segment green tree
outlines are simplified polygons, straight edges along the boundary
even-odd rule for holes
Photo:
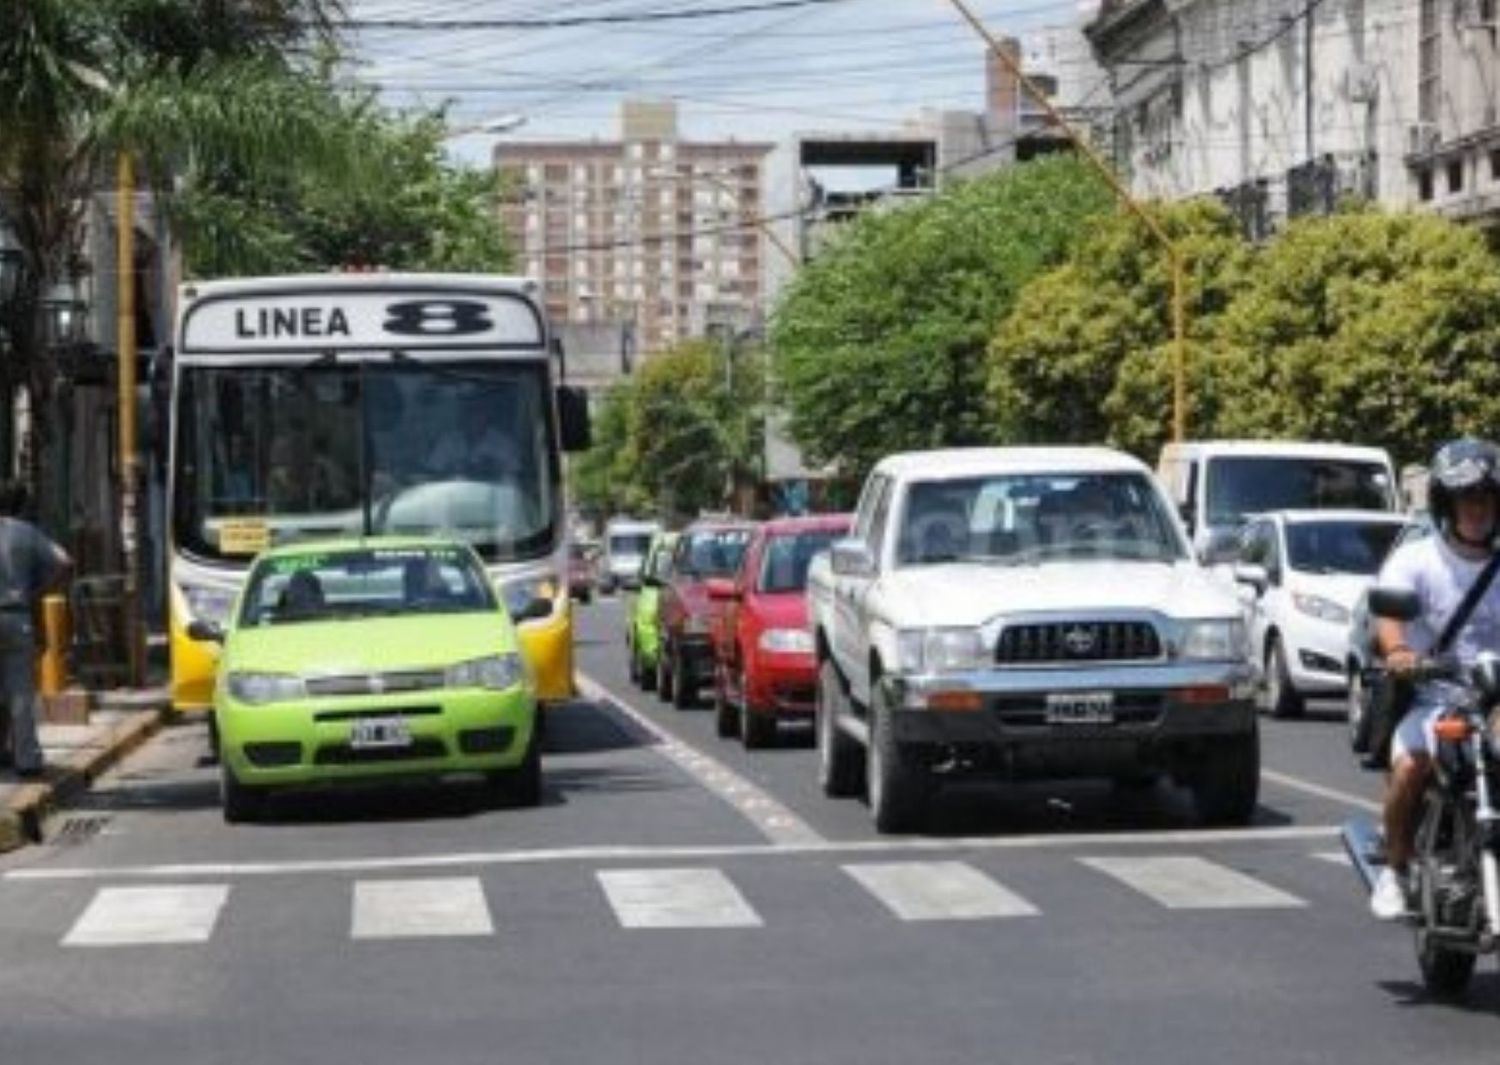
[[[1252,278],[1222,316],[1212,369],[1234,401],[1221,407],[1214,428],[1223,435],[1274,436],[1356,441],[1385,446],[1402,461],[1425,459],[1437,443],[1461,433],[1493,434],[1500,423],[1500,264],[1480,233],[1433,215],[1363,209],[1295,223],[1261,252]]]
[[[1026,282],[1061,261],[1090,220],[1109,208],[1110,192],[1080,161],[1056,156],[965,183],[933,199],[897,210],[865,212],[833,245],[801,270],[775,312],[771,337],[776,395],[789,413],[791,434],[814,464],[836,463],[845,473],[858,474],[884,454],[897,449],[982,443],[997,436],[985,402],[985,350]]]
[[[1173,390],[1173,360],[1170,265],[1162,245],[1137,217],[1119,211],[1077,245],[1067,263],[1029,283],[990,346],[989,396],[1001,440],[1010,443],[1112,443],[1152,457],[1169,431]],[[1232,295],[1244,281],[1252,251],[1239,236],[1233,218],[1214,201],[1193,201],[1152,209],[1183,255],[1186,281],[1188,424],[1196,430],[1214,421],[1221,399],[1214,379],[1203,372],[1204,344]]]
[[[591,448],[572,461],[571,484],[575,500],[581,511],[600,520],[617,513],[647,513],[653,504],[651,492],[642,481],[631,434],[632,408],[635,401],[634,380],[628,380],[613,387],[605,396],[592,422],[593,440]]]

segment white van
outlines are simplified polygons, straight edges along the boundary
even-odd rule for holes
[[[609,593],[620,587],[639,588],[642,565],[652,538],[662,528],[659,522],[616,517],[607,523],[603,541],[603,555],[598,579],[602,592]]]
[[[1309,442],[1224,440],[1171,443],[1164,446],[1156,472],[1186,525],[1199,559],[1207,563],[1220,562],[1235,549],[1239,532],[1247,516],[1282,510],[1313,510],[1334,509],[1400,512],[1399,485],[1389,453],[1380,448]]]

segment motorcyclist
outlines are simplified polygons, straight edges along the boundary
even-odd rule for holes
[[[1496,550],[1496,536],[1500,529],[1500,448],[1485,440],[1463,438],[1444,445],[1431,462],[1428,495],[1436,534],[1404,545],[1387,560],[1378,579],[1381,586],[1415,592],[1420,602],[1419,615],[1409,623],[1381,617],[1377,624],[1376,643],[1390,673],[1409,676],[1433,645]],[[1371,912],[1382,921],[1400,919],[1408,910],[1407,870],[1413,851],[1420,803],[1431,769],[1434,721],[1456,696],[1452,685],[1441,680],[1418,683],[1409,708],[1397,725],[1391,741],[1391,764],[1384,807],[1386,863],[1375,883],[1370,900]],[[1447,650],[1463,665],[1471,664],[1481,649],[1500,649],[1500,579],[1489,585]]]

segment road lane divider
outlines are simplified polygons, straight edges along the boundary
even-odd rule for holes
[[[1378,813],[1382,810],[1382,805],[1378,802],[1361,796],[1331,788],[1294,776],[1263,768],[1261,774],[1262,779],[1283,787],[1330,800],[1364,811]]]

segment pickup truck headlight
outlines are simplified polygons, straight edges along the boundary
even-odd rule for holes
[[[815,650],[811,634],[805,630],[797,629],[769,629],[762,632],[758,641],[759,649],[764,652],[777,653],[805,653],[810,654]]]
[[[1304,614],[1319,620],[1342,625],[1348,624],[1350,619],[1349,611],[1339,604],[1321,596],[1301,593],[1293,593],[1292,600],[1297,610]]]
[[[449,688],[479,688],[497,691],[503,691],[520,683],[525,675],[519,654],[505,653],[471,660],[447,668],[444,685]]]
[[[294,675],[262,672],[235,671],[228,674],[227,681],[228,692],[235,701],[250,705],[261,705],[299,700],[306,697],[306,688],[302,678]]]
[[[900,631],[897,635],[897,669],[904,674],[961,672],[985,668],[989,665],[989,659],[982,635],[977,628],[962,628],[952,627]]]
[[[1242,660],[1248,658],[1248,650],[1245,627],[1240,620],[1214,620],[1191,621],[1184,624],[1179,657],[1185,659],[1220,661]]]
[[[190,617],[184,620],[202,620],[226,625],[237,595],[234,591],[208,586],[189,584],[181,584],[180,588],[187,606]]]

